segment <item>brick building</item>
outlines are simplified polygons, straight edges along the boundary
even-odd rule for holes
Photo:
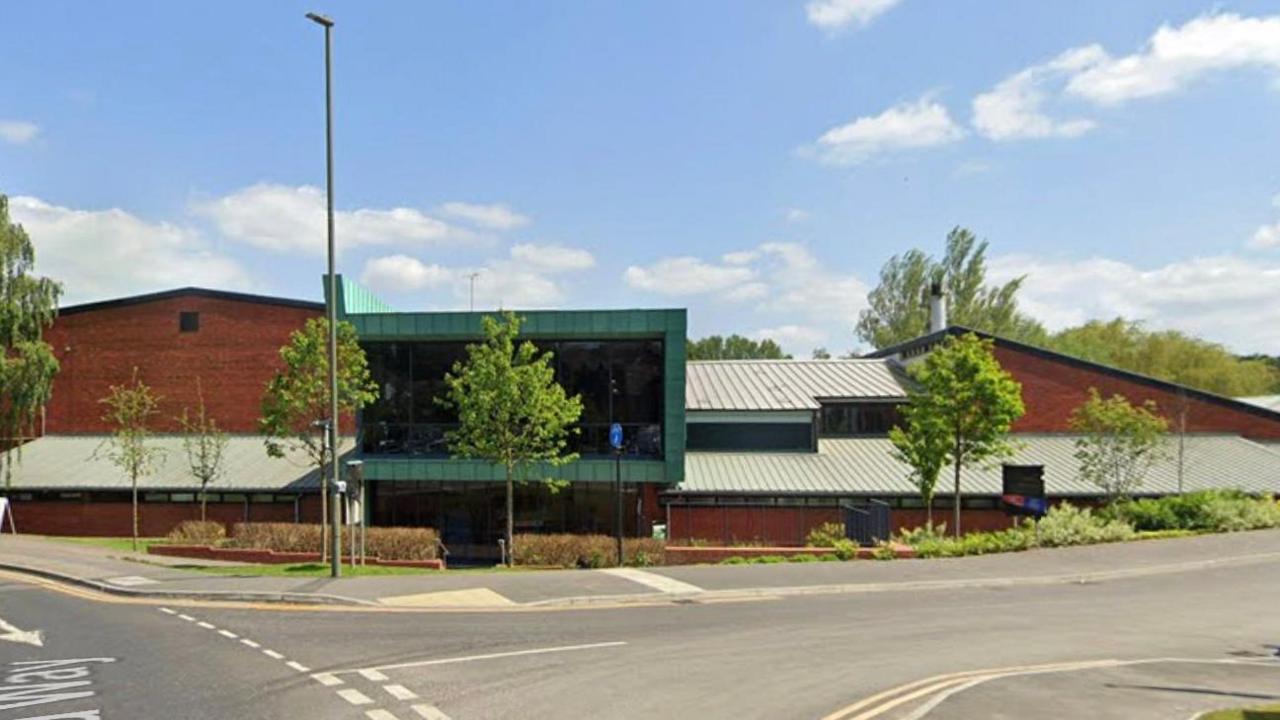
[[[198,405],[197,377],[208,413],[229,436],[225,477],[209,490],[209,516],[220,521],[318,519],[317,479],[300,458],[268,459],[256,430],[263,388],[280,363],[279,349],[309,318],[323,316],[323,303],[196,288],[180,289],[65,307],[45,336],[60,364],[51,399],[35,431],[38,437],[24,445],[9,488],[17,526],[22,532],[85,535],[128,535],[131,527],[129,481],[97,451],[111,429],[103,422],[101,401],[112,385],[128,382],[134,371],[161,398],[154,422],[155,443],[164,450],[161,468],[140,487],[142,532],[148,535],[164,534],[181,520],[198,517],[197,484],[188,472],[176,421],[185,408],[194,410]]]

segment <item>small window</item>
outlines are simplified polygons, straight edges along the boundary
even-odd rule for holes
[[[273,496],[270,494],[252,494],[249,499],[251,503],[269,503],[273,502]]]
[[[175,503],[184,502],[195,502],[196,498],[196,493],[170,493],[170,501]]]
[[[199,312],[193,311],[181,311],[179,314],[179,328],[181,333],[190,333],[199,331],[199,323],[200,317]]]
[[[168,493],[145,493],[142,498],[144,502],[166,502],[170,499]]]

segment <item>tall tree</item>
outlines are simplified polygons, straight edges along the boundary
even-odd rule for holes
[[[911,467],[911,480],[916,485],[926,509],[926,526],[931,534],[934,526],[932,513],[937,484],[953,440],[950,428],[942,422],[943,416],[935,411],[930,403],[908,403],[900,408],[901,424],[890,429],[889,438],[894,448],[894,457]]]
[[[956,227],[947,234],[945,255],[939,260],[916,248],[892,258],[881,268],[879,284],[867,296],[869,306],[860,313],[856,328],[857,337],[879,349],[925,335],[929,326],[929,291],[932,284],[940,283],[945,293],[950,323],[1033,344],[1042,344],[1048,335],[1041,324],[1018,310],[1016,297],[1026,277],[1017,277],[999,286],[988,286],[986,282],[986,241],[980,241],[967,229]]]
[[[1108,321],[1094,320],[1055,333],[1048,342],[1048,347],[1066,354],[1230,397],[1268,394],[1280,391],[1280,368],[1261,357],[1243,358],[1234,355],[1221,345],[1196,338],[1175,330],[1148,331],[1142,323],[1119,318]]]
[[[0,465],[6,491],[11,487],[13,463],[20,460],[22,441],[28,436],[40,412],[51,396],[53,379],[60,367],[49,345],[42,340],[43,331],[51,325],[56,315],[61,286],[52,280],[32,274],[35,261],[34,245],[22,226],[11,221],[8,208],[8,198],[0,193]]]
[[[224,472],[224,457],[229,440],[227,434],[220,430],[215,419],[208,414],[204,400],[201,381],[196,378],[198,404],[194,412],[184,409],[178,421],[183,431],[183,445],[191,474],[200,483],[200,518],[203,523],[207,518],[207,487],[220,478]]]
[[[523,481],[535,465],[559,466],[576,459],[578,454],[568,451],[568,442],[582,413],[580,396],[569,396],[556,381],[551,352],[541,353],[530,341],[516,342],[522,320],[509,310],[498,317],[483,316],[484,342],[467,346],[467,358],[457,361],[446,377],[446,395],[436,401],[457,411],[459,424],[456,430],[449,431],[446,438],[451,453],[459,457],[484,460],[504,467],[506,487],[505,543],[509,565],[514,554],[514,480],[518,477]]]
[[[130,477],[132,502],[132,549],[137,552],[139,531],[138,486],[139,479],[152,475],[163,460],[163,449],[149,445],[150,432],[148,424],[158,410],[159,397],[154,395],[149,387],[139,379],[138,370],[134,368],[131,380],[127,384],[110,386],[108,395],[99,401],[107,407],[102,419],[112,428],[112,434],[97,450]]]
[[[304,454],[321,474],[321,557],[327,557],[329,473],[324,472],[330,462],[336,462],[336,448],[327,448],[325,428],[329,418],[328,351],[328,323],[326,318],[311,318],[303,328],[292,333],[288,342],[280,351],[283,367],[268,381],[262,402],[262,416],[259,423],[268,455],[283,458],[289,450]],[[359,344],[355,329],[350,323],[340,322],[337,327],[338,348],[338,404],[340,413],[350,415],[378,398],[378,386],[371,376],[365,354]]]
[[[1096,388],[1090,388],[1090,397],[1073,411],[1070,421],[1072,429],[1084,435],[1075,441],[1075,456],[1080,462],[1080,475],[1103,490],[1111,502],[1126,497],[1141,485],[1147,473],[1155,464],[1168,456],[1166,441],[1168,422],[1160,415],[1154,402],[1148,401],[1140,406],[1133,406],[1124,396],[1118,395],[1103,399]]]
[[[926,430],[913,443],[913,450],[922,453],[942,453],[943,461],[952,464],[954,475],[954,532],[958,537],[961,532],[961,468],[1011,453],[1012,447],[1006,438],[1011,426],[1024,412],[1020,385],[999,364],[994,355],[992,342],[971,334],[950,337],[909,370],[916,384],[909,392],[909,407],[906,412],[912,424]],[[945,446],[938,436],[946,436]]]
[[[740,335],[734,334],[727,337],[715,335],[696,340],[689,340],[686,346],[687,360],[728,360],[751,359],[783,359],[790,358],[774,340],[766,338],[757,341]]]

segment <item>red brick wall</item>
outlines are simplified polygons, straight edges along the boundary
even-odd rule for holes
[[[106,432],[99,400],[108,393],[110,385],[128,381],[135,366],[141,379],[163,398],[155,429],[176,430],[175,416],[197,403],[196,378],[201,379],[207,411],[225,429],[232,432],[255,432],[263,390],[269,377],[279,366],[279,351],[291,332],[301,327],[308,318],[323,315],[321,310],[191,295],[184,297],[62,315],[45,335],[61,364],[45,420],[45,433]],[[199,331],[192,333],[179,333],[179,311],[200,312]]]
[[[20,533],[54,535],[98,537],[131,537],[131,504],[127,502],[30,501],[18,500],[12,503],[14,521]],[[140,503],[140,536],[156,537],[165,535],[182,521],[199,519],[199,503],[145,503]],[[290,503],[249,503],[248,520],[256,522],[292,522],[294,518],[294,505]],[[207,519],[225,523],[229,532],[231,524],[246,521],[244,503],[210,503],[207,508]],[[305,496],[302,505],[302,522],[319,522],[319,496]]]
[[[1105,396],[1119,393],[1135,404],[1151,399],[1170,420],[1172,426],[1182,401],[1174,393],[1142,383],[1048,359],[1020,350],[997,346],[995,352],[1000,364],[1021,383],[1026,414],[1014,426],[1015,432],[1069,432],[1068,420],[1072,411],[1088,398],[1089,387],[1095,387]],[[1187,430],[1237,433],[1247,437],[1265,439],[1280,439],[1280,421],[1188,396],[1185,401]]]

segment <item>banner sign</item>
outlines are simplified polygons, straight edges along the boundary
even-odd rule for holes
[[[1002,509],[1009,515],[1029,515],[1038,517],[1044,515],[1048,509],[1043,480],[1043,466],[1037,465],[1007,465],[1002,466],[1003,486],[1001,501]]]

